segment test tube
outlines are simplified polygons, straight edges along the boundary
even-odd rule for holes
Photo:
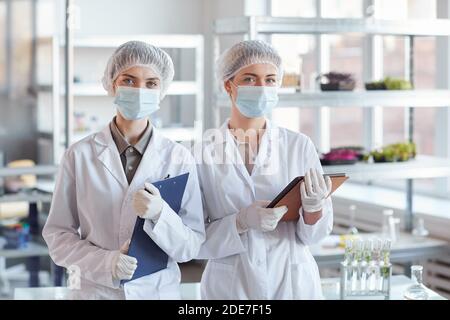
[[[345,243],[345,249],[344,258],[345,258],[344,262],[348,264],[351,263],[352,257],[352,241],[348,239]]]
[[[367,294],[369,290],[368,288],[369,266],[371,259],[372,244],[372,240],[368,239],[369,240],[365,240],[364,244],[363,253],[361,264],[361,290],[363,294]]]
[[[340,289],[345,292],[345,296],[351,293],[351,282],[353,273],[352,272],[353,249],[353,242],[349,239],[347,239],[345,245],[345,259],[343,265],[343,271],[342,280],[343,280],[342,284],[343,288]]]
[[[379,283],[380,279],[380,261],[382,245],[382,241],[379,237],[373,241],[373,245],[371,261],[371,270],[369,280],[369,291],[373,294],[377,289],[377,284]]]
[[[390,275],[390,269],[391,271],[390,262],[390,261],[391,240],[387,239],[386,239],[383,244],[382,253],[382,262],[380,266],[381,279],[380,284],[379,290],[383,292],[387,292],[389,287]]]
[[[363,241],[361,240],[357,240],[356,242],[355,255],[354,273],[356,273],[356,277],[354,277],[354,285],[353,287],[355,292],[360,292],[361,290],[361,286],[362,268],[361,263],[363,259]]]
[[[391,245],[392,243],[390,239],[386,239],[383,244],[382,253],[383,259],[383,263],[386,265],[390,264],[390,255]]]

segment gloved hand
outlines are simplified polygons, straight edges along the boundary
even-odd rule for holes
[[[323,207],[324,201],[329,195],[331,193],[332,183],[330,177],[325,177],[321,174],[319,170],[312,168],[306,172],[304,180],[301,184],[300,189],[303,211],[307,213],[312,213],[320,211]]]
[[[156,223],[160,216],[163,206],[163,200],[157,187],[149,183],[144,183],[145,188],[138,191],[134,194],[133,201],[133,207],[135,211],[138,216],[145,219],[149,219]]]
[[[265,208],[271,201],[257,201],[248,207],[241,209],[236,218],[237,226],[239,233],[246,231],[250,228],[258,230],[265,232],[274,230],[282,217],[288,210],[286,206],[283,206],[275,208]]]
[[[129,240],[123,244],[113,261],[112,274],[113,278],[119,280],[129,280],[132,278],[137,267],[137,259],[133,257],[127,255],[130,242]]]

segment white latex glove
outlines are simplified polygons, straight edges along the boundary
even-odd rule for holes
[[[114,279],[121,280],[129,280],[132,278],[137,267],[137,259],[133,257],[127,255],[130,242],[129,240],[123,244],[118,253],[113,261],[112,275]]]
[[[283,206],[275,208],[265,208],[271,201],[257,201],[248,207],[240,210],[238,214],[236,219],[238,231],[240,233],[247,231],[250,228],[258,230],[265,232],[274,230],[282,217],[288,210],[286,206]]]
[[[304,180],[301,184],[300,189],[303,211],[307,213],[311,213],[321,211],[323,206],[324,200],[331,194],[332,183],[330,177],[325,177],[321,174],[319,170],[312,168],[306,172]]]
[[[144,183],[145,188],[138,191],[134,194],[133,201],[133,207],[135,211],[138,216],[145,219],[149,219],[156,223],[160,216],[163,206],[163,200],[157,187],[149,183]]]

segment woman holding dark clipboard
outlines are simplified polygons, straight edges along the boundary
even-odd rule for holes
[[[277,89],[281,86],[282,74],[282,60],[273,47],[263,41],[244,41],[235,45],[223,54],[217,65],[219,81],[229,95],[231,104],[231,116],[219,130],[205,137],[201,150],[195,150],[203,198],[206,229],[206,239],[201,248],[199,258],[209,259],[201,281],[202,299],[321,299],[322,295],[318,267],[307,246],[317,243],[331,232],[333,221],[332,203],[328,196],[331,191],[331,181],[329,177],[324,178],[317,152],[311,140],[303,134],[277,127],[264,117],[278,102]],[[299,189],[302,204],[297,221],[283,221],[282,217],[288,209],[284,206],[273,208],[266,208],[282,189],[298,176],[306,176]]]

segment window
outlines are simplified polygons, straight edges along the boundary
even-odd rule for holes
[[[428,38],[418,37],[414,39],[414,87],[419,90],[436,88],[435,80],[437,76],[436,69],[436,38],[432,37]],[[436,18],[436,2],[417,0],[405,2],[400,0],[398,5],[394,6],[388,1],[380,0],[380,7],[382,19],[431,19]],[[436,108],[414,108],[414,139],[419,154],[435,155],[435,126]],[[403,37],[384,37],[384,75],[392,77],[405,78],[405,70],[407,63],[405,59],[405,41]],[[398,108],[385,108],[383,116],[383,126],[384,144],[396,143],[406,140],[407,136],[405,130],[405,118],[408,109]],[[414,183],[415,189],[419,192],[444,195],[446,191],[436,189],[436,179],[417,179]],[[390,186],[405,187],[401,181],[392,181],[384,185]]]
[[[317,73],[317,51],[313,48],[315,44],[315,36],[301,36],[273,35],[273,42],[286,62],[286,70],[292,65],[301,70],[302,90],[314,90],[313,79]],[[330,47],[330,70],[353,73],[357,82],[357,89],[363,89],[363,73],[364,67],[363,52],[364,36],[347,35],[328,35]],[[330,132],[334,132],[329,139],[331,147],[346,145],[362,145],[363,127],[371,124],[364,123],[362,108],[349,106],[349,108],[330,108]],[[436,0],[397,0],[393,6],[391,0],[375,0],[375,16],[380,19],[393,20],[420,19],[435,19],[437,11]],[[417,90],[435,89],[438,70],[436,70],[436,37],[415,37],[414,42],[414,85]],[[415,108],[414,129],[414,139],[420,154],[433,155],[437,152],[435,144],[436,129],[435,124],[438,108]],[[383,76],[405,78],[408,64],[405,58],[406,49],[404,37],[382,36],[383,54]],[[382,132],[383,130],[383,145],[405,141],[407,137],[405,124],[407,112],[406,108],[387,108],[383,109]],[[363,16],[363,0],[321,0],[322,16],[328,18],[359,18]],[[274,16],[286,16],[315,17],[315,1],[272,0],[272,12]],[[301,109],[299,116],[299,130],[313,136],[315,127],[319,125],[314,109]],[[448,190],[437,189],[436,179],[417,179],[415,183],[415,191],[448,196]],[[292,114],[279,115],[277,119],[283,124],[283,121],[292,123]],[[390,187],[404,188],[404,181],[395,181],[383,184]],[[293,43],[302,43],[302,51],[292,49]]]
[[[316,0],[301,0],[303,1],[295,0],[272,0],[272,16],[279,16],[290,17],[288,16],[297,17],[316,17],[316,5],[315,7]]]
[[[363,1],[359,0],[321,0],[322,10],[322,16],[326,18],[358,18],[362,17],[362,7]]]
[[[330,71],[334,71],[344,73],[351,73],[355,79],[356,83],[356,90],[363,88],[363,54],[362,50],[363,44],[363,37],[351,35],[332,35],[327,37],[330,45]],[[330,147],[355,146],[359,146],[363,144],[363,108],[348,106],[348,108],[331,108],[330,113]]]
[[[317,70],[315,57],[316,57],[315,37],[308,35],[272,35],[272,42],[279,52],[283,59],[283,63],[285,78],[289,77],[298,79],[300,82],[301,91],[307,91],[314,88],[317,75]],[[313,137],[314,113],[310,110],[295,108],[276,108],[272,114],[272,118],[276,123],[294,131],[299,131]],[[283,86],[288,86],[288,82],[284,81]]]
[[[316,68],[315,40],[313,36],[307,35],[272,35],[272,43],[278,50],[283,59],[284,72],[286,76],[296,77],[300,82],[301,91],[311,90],[315,85],[315,79],[317,76]],[[309,136],[313,136],[315,120],[313,110],[309,109],[289,108],[277,108],[272,112],[272,117],[275,122],[289,129],[296,131],[300,131]],[[302,1],[294,0],[281,0],[272,2],[272,16],[309,17],[314,17],[316,14],[315,0],[306,0]]]

